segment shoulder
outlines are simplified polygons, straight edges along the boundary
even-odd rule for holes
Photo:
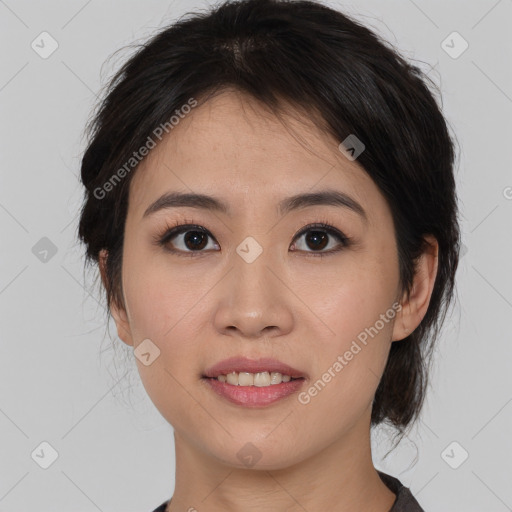
[[[409,488],[404,486],[397,478],[382,472],[378,471],[378,473],[381,479],[391,491],[395,493],[397,497],[390,511],[388,512],[425,512],[411,493]]]

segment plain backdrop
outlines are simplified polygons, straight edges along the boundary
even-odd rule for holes
[[[174,451],[172,430],[145,394],[129,349],[119,340],[112,321],[107,332],[104,306],[92,272],[84,273],[83,248],[76,241],[76,229],[83,192],[78,177],[84,143],[83,130],[102,86],[133,50],[115,51],[128,45],[141,42],[186,12],[208,7],[208,1],[56,1],[0,0],[0,177],[0,511],[77,512],[148,512],[172,495],[174,488]],[[443,91],[443,111],[461,146],[456,171],[460,202],[463,255],[457,276],[457,303],[439,341],[432,380],[420,423],[386,460],[381,458],[390,446],[383,428],[373,434],[375,466],[403,480],[427,512],[503,512],[512,509],[512,346],[509,322],[512,317],[512,179],[510,154],[512,103],[511,36],[512,0],[402,1],[362,0],[358,2],[324,2],[355,16],[395,45],[433,78]],[[45,59],[34,47],[44,36],[46,52],[58,48]]]

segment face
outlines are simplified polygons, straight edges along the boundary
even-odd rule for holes
[[[193,109],[142,162],[131,182],[123,252],[122,283],[125,309],[113,309],[120,338],[136,350],[150,353],[145,362],[136,359],[141,379],[153,403],[181,437],[206,457],[242,468],[242,450],[257,450],[260,455],[259,468],[276,469],[288,467],[347,437],[363,424],[368,429],[372,402],[389,353],[391,341],[405,336],[398,323],[399,281],[397,250],[391,213],[383,195],[361,167],[338,150],[338,144],[306,119],[287,118],[284,125],[249,98],[235,92],[226,92]],[[303,377],[297,390],[268,405],[241,406],[214,392],[204,375],[209,367],[234,355],[252,359],[273,358],[298,370]],[[191,193],[212,196],[225,205],[225,209],[212,209],[189,205],[148,208],[165,193]],[[327,191],[344,194],[361,207],[303,201],[284,206],[288,197]],[[168,230],[184,224],[194,225],[174,234]]]

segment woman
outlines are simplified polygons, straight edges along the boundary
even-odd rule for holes
[[[151,400],[175,431],[176,479],[173,497],[154,511],[346,511],[389,512],[424,510],[400,480],[374,469],[370,443],[371,428],[386,421],[402,436],[418,417],[424,399],[429,358],[453,295],[460,243],[454,175],[454,147],[445,120],[426,83],[426,77],[368,29],[341,13],[311,1],[250,0],[222,4],[204,14],[192,14],[160,32],[132,56],[112,80],[106,96],[89,127],[91,138],[83,158],[81,174],[86,193],[78,231],[90,262],[98,263],[109,307],[121,340],[133,348],[142,382]]]

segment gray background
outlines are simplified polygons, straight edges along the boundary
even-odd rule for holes
[[[82,249],[75,239],[82,190],[77,178],[84,144],[83,128],[102,85],[132,51],[125,49],[107,61],[118,48],[143,40],[185,12],[209,5],[194,1],[36,1],[0,0],[0,38],[2,57],[0,72],[0,218],[1,240],[0,295],[0,510],[148,512],[172,495],[174,487],[174,450],[171,429],[146,395],[128,347],[118,340],[114,324],[110,323],[111,342],[106,331],[104,308],[93,273],[83,271]],[[512,181],[510,154],[512,99],[511,42],[512,0],[448,1],[393,1],[365,0],[357,3],[325,2],[357,17],[398,47],[442,86],[444,112],[461,145],[457,170],[464,249],[457,280],[457,304],[439,342],[431,387],[419,425],[386,460],[380,459],[388,447],[384,429],[374,432],[374,460],[377,467],[399,477],[428,512],[500,512],[512,509],[512,406],[511,337],[508,323],[512,315],[511,229],[512,207]],[[453,59],[440,44],[455,30],[470,44],[467,50]],[[46,30],[60,46],[45,60],[30,45]],[[47,441],[59,456],[46,470],[39,465],[52,454]],[[463,449],[470,455],[456,470],[449,466],[460,464]],[[48,238],[58,252],[43,252],[49,245]],[[459,41],[454,40],[452,52],[461,48]]]

